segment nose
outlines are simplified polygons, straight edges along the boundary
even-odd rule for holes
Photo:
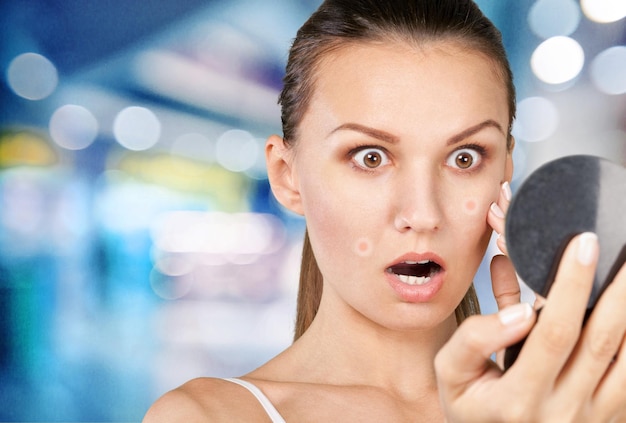
[[[422,172],[413,172],[411,177],[399,184],[400,188],[397,193],[395,202],[396,204],[394,220],[394,224],[396,229],[401,232],[413,231],[422,233],[438,231],[441,227],[443,216],[443,210],[441,206],[443,198],[439,180],[435,172]]]

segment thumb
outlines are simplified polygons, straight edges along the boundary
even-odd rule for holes
[[[492,289],[499,311],[510,305],[520,303],[521,293],[520,287],[515,270],[511,261],[507,256],[501,255],[495,255],[492,260],[490,267],[492,282]]]
[[[488,370],[494,368],[494,363],[489,359],[493,353],[517,342],[527,335],[535,321],[535,317],[532,307],[526,303],[518,303],[504,308],[496,314],[481,316],[472,316],[464,321],[446,344],[440,350],[435,359],[435,368],[442,396],[452,399],[459,397],[471,385],[488,374]]]

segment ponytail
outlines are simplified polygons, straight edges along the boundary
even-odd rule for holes
[[[308,328],[316,315],[320,303],[323,287],[323,278],[316,261],[309,239],[308,232],[305,232],[301,266],[299,286],[297,300],[297,310],[295,326],[294,341],[298,339]]]

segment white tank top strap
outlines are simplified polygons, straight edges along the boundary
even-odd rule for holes
[[[247,381],[242,380],[237,378],[224,378],[224,380],[237,384],[245,388],[254,395],[262,406],[273,423],[286,423],[282,416],[279,413],[274,406],[261,390],[253,384]]]

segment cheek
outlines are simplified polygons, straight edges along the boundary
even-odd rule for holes
[[[455,245],[461,249],[464,258],[460,260],[464,265],[465,272],[473,274],[476,270],[484,254],[492,232],[491,228],[487,222],[487,215],[489,208],[495,197],[493,193],[485,191],[476,191],[463,195],[459,195],[453,216],[454,222],[451,226],[455,234],[454,239]]]
[[[359,256],[364,257],[368,257],[372,255],[373,251],[373,242],[369,239],[365,237],[357,239],[354,248],[354,252]]]
[[[463,234],[463,238],[467,241],[471,241],[472,244],[480,239],[488,226],[486,220],[487,201],[477,197],[465,197],[457,205],[455,215],[455,232],[460,235]]]
[[[469,199],[464,202],[463,207],[464,212],[469,215],[474,215],[477,213],[478,209],[478,205],[476,200],[472,199]]]
[[[486,196],[474,195],[463,196],[455,207],[456,211],[455,215],[460,221],[477,223],[478,219],[486,220],[486,214],[491,201]]]
[[[449,198],[456,198],[454,206],[459,219],[477,220],[486,222],[487,215],[492,202],[497,201],[500,187],[496,178],[489,175],[489,178],[486,177],[469,185],[463,185],[455,187]]]
[[[303,181],[302,188],[305,213],[310,239],[315,248],[316,257],[321,268],[327,270],[336,263],[343,263],[356,257],[367,258],[373,256],[376,242],[379,238],[377,229],[380,225],[382,215],[379,209],[371,205],[370,197],[367,192],[361,192],[352,185],[344,183],[334,183],[334,181],[341,181],[345,179],[329,177],[324,178],[320,177],[316,180],[309,180]]]
[[[471,192],[460,193],[456,196],[457,200],[452,213],[457,223],[463,227],[465,232],[479,233],[481,234],[489,228],[487,222],[487,216],[491,203],[497,199],[498,192],[496,186],[495,190],[490,189],[478,190]]]

